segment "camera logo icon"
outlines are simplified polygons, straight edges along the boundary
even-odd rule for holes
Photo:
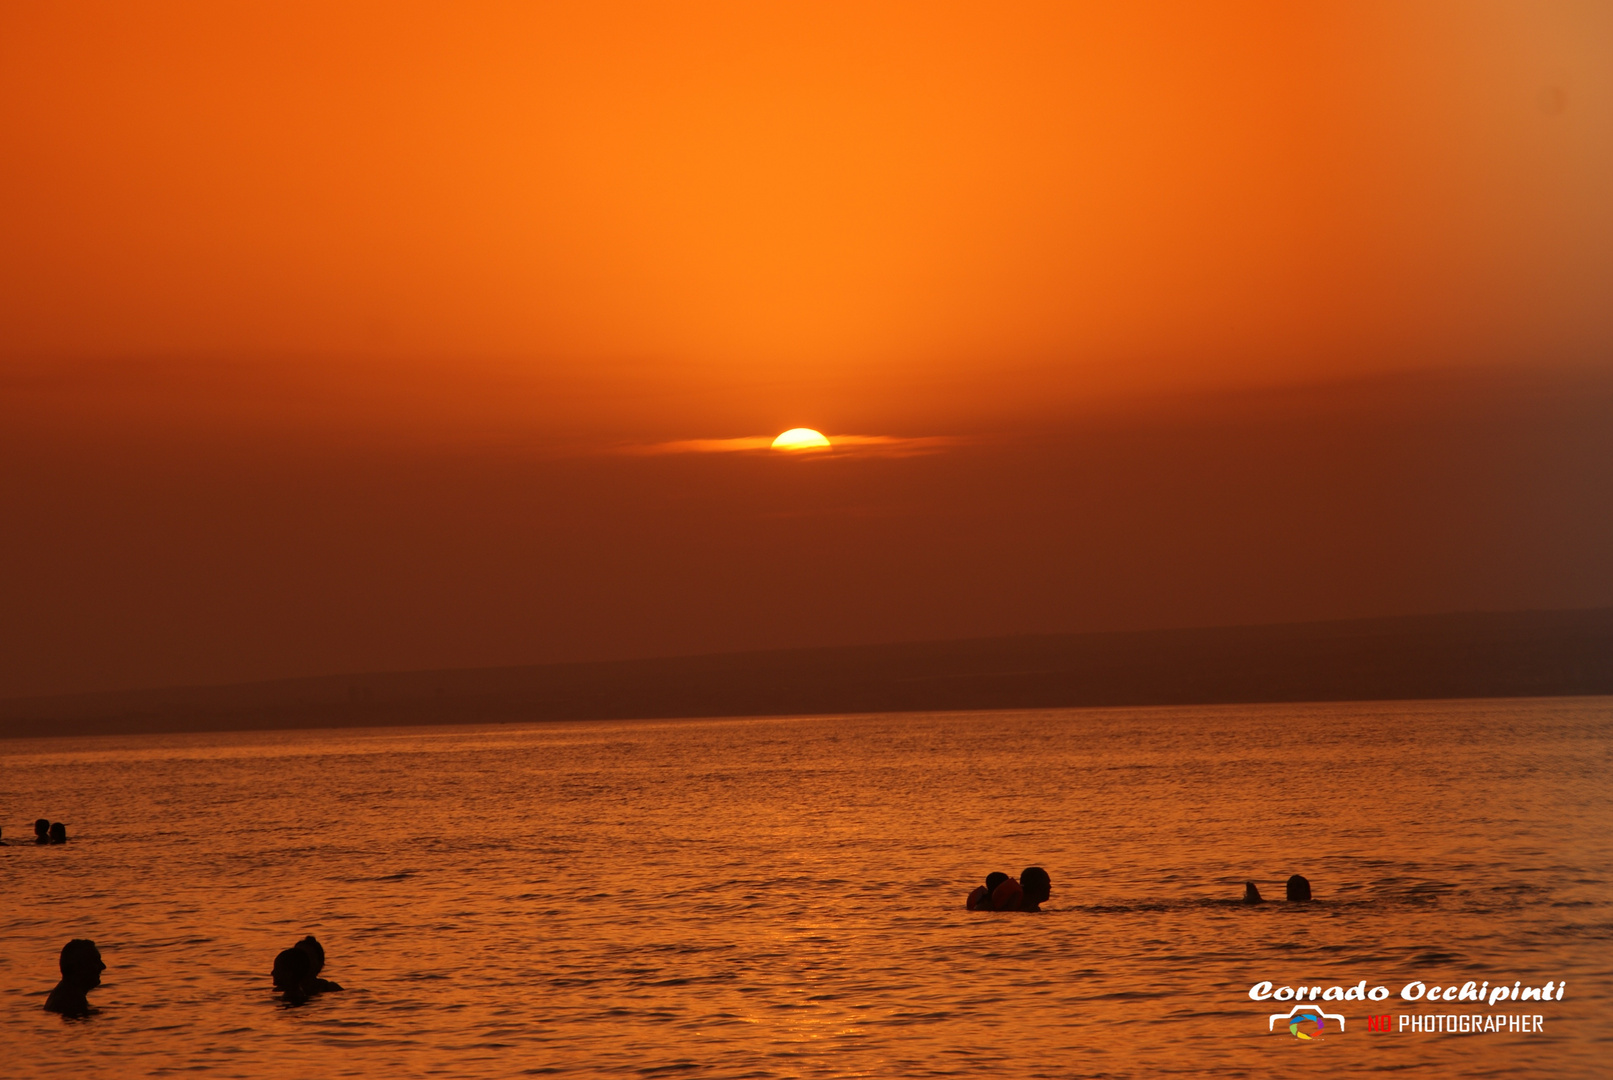
[[[1330,1020],[1336,1023],[1340,1032],[1345,1030],[1345,1017],[1340,1014],[1327,1013],[1313,1005],[1296,1005],[1287,1014],[1270,1014],[1268,1022],[1268,1031],[1274,1030],[1278,1021],[1287,1021],[1289,1033],[1299,1040],[1310,1041],[1320,1039],[1324,1033],[1326,1021]]]

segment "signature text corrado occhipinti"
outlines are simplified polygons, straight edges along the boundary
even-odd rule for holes
[[[1448,1003],[1481,1002],[1491,1006],[1518,1001],[1559,1001],[1563,999],[1566,983],[1550,979],[1542,986],[1525,986],[1520,979],[1510,984],[1468,981],[1459,985],[1444,985],[1415,980],[1404,984],[1399,997],[1408,1002],[1424,1001]],[[1248,992],[1251,999],[1257,1001],[1384,1001],[1390,997],[1390,988],[1380,985],[1368,989],[1365,979],[1352,986],[1276,986],[1269,980],[1255,983]]]

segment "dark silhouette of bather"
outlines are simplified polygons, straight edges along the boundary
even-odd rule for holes
[[[54,822],[49,827],[49,843],[54,844],[61,844],[67,842],[67,837],[65,825],[60,822]]]
[[[302,1004],[314,995],[344,989],[338,983],[318,977],[325,960],[324,949],[314,936],[309,935],[292,947],[281,951],[275,958],[272,974],[274,988],[282,994],[282,999],[291,1004]]]
[[[990,900],[996,888],[1002,883],[1008,880],[1009,876],[1003,872],[992,872],[986,876],[984,886],[977,886],[969,895],[966,900],[966,910],[991,910]]]
[[[1025,868],[1020,877],[1020,884],[1022,891],[1021,905],[1018,910],[1030,912],[1040,911],[1040,904],[1050,899],[1051,885],[1050,878],[1046,870],[1038,866]]]
[[[1310,882],[1304,876],[1296,874],[1288,879],[1286,887],[1286,899],[1291,902],[1307,902],[1312,899]]]
[[[36,819],[34,825],[35,839],[35,843],[41,845],[50,843],[50,823],[48,819]]]
[[[1245,883],[1245,893],[1242,901],[1247,904],[1256,904],[1264,902],[1264,899],[1253,881]]]
[[[72,939],[63,947],[59,960],[62,979],[51,992],[44,1006],[45,1010],[75,1019],[89,1015],[91,1011],[86,994],[100,984],[102,972],[106,967],[94,942],[86,939]]]

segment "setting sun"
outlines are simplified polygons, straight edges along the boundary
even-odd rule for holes
[[[808,428],[793,428],[782,433],[773,440],[771,448],[786,450],[801,450],[827,448],[831,445],[828,439],[818,431]]]

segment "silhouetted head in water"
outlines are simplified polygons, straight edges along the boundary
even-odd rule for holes
[[[1009,876],[1004,872],[993,872],[986,875],[985,882],[986,895],[989,897],[997,888],[1002,883],[1007,880]]]
[[[309,995],[309,984],[314,977],[313,962],[307,951],[294,947],[283,950],[276,956],[272,971],[272,977],[275,990],[281,992],[286,1001],[299,1003],[306,1000]]]
[[[325,961],[324,949],[314,936],[309,935],[292,947],[281,951],[275,958],[272,974],[275,989],[290,1003],[301,1004],[311,996],[329,991],[339,991],[343,989],[339,984],[318,977]]]
[[[314,935],[308,935],[294,946],[308,955],[311,965],[311,975],[318,976],[323,967],[325,962],[325,950]]]
[[[67,839],[66,829],[64,824],[59,821],[50,825],[49,830],[49,837],[50,843],[55,844],[65,843]]]
[[[106,967],[93,941],[85,939],[72,939],[65,945],[60,955],[59,962],[62,979],[47,998],[44,1009],[69,1017],[81,1017],[89,1014],[87,992],[100,985],[102,972]]]
[[[1302,902],[1311,900],[1311,888],[1308,879],[1301,875],[1295,874],[1288,879],[1286,889],[1286,897],[1288,901]]]
[[[1243,902],[1250,904],[1259,903],[1263,902],[1263,898],[1255,884],[1252,882],[1246,882]]]
[[[36,820],[34,824],[35,842],[39,844],[45,844],[50,842],[49,839],[50,823],[48,819],[41,818]]]
[[[1020,876],[1020,884],[1023,894],[1020,910],[1027,911],[1038,911],[1041,904],[1049,899],[1051,886],[1049,874],[1039,866],[1026,867]]]

